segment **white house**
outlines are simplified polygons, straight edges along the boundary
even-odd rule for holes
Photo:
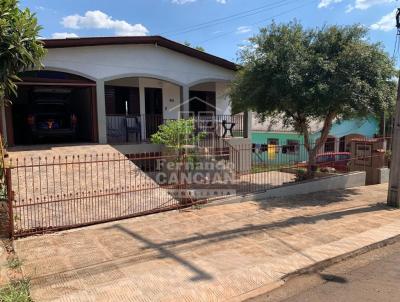
[[[231,112],[227,90],[229,82],[233,79],[237,66],[229,61],[183,45],[159,36],[147,36],[145,37],[102,37],[42,40],[48,52],[43,61],[44,68],[39,71],[32,71],[24,73],[18,87],[19,94],[12,104],[2,109],[2,131],[9,145],[23,145],[32,143],[29,133],[29,124],[35,116],[35,99],[52,99],[63,98],[76,119],[79,130],[74,138],[78,142],[89,142],[121,144],[125,143],[136,144],[146,140],[165,120],[178,118],[181,111],[199,115],[205,111],[214,111],[216,121],[232,121]],[[241,122],[236,122],[234,132],[243,137],[248,137],[249,128]],[[198,98],[206,102],[196,101]]]

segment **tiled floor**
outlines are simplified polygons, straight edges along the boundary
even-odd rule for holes
[[[400,211],[385,207],[387,186],[380,185],[339,191],[326,192],[283,199],[223,205],[181,212],[170,212],[54,234],[16,240],[16,251],[22,260],[25,274],[32,278],[32,294],[35,301],[219,301],[228,300],[269,284],[298,269],[400,234]]]

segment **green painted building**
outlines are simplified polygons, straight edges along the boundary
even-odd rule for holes
[[[274,164],[291,164],[297,162],[306,161],[308,156],[304,146],[304,137],[294,132],[253,130],[251,137],[255,152],[253,152],[253,158],[256,162]],[[370,138],[379,133],[379,122],[373,117],[360,120],[352,120],[337,122],[332,126],[327,143],[320,152],[346,152],[349,148],[349,142],[354,138]],[[316,131],[310,135],[313,144],[320,135],[319,131]]]

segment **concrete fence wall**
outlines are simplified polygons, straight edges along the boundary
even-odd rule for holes
[[[345,175],[337,175],[325,177],[320,179],[288,184],[281,187],[274,188],[258,194],[250,194],[242,196],[236,196],[219,201],[214,202],[209,205],[217,205],[227,203],[260,200],[266,200],[269,198],[281,197],[320,192],[332,190],[339,190],[362,186],[365,186],[366,180],[366,172],[353,172]]]
[[[382,168],[378,169],[378,180],[380,184],[387,183],[389,182],[390,170],[389,168]]]

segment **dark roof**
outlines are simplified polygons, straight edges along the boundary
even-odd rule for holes
[[[46,48],[58,48],[75,47],[90,46],[113,45],[136,44],[153,44],[173,50],[183,54],[187,55],[230,70],[237,70],[237,65],[232,62],[216,56],[195,49],[173,41],[160,36],[122,36],[118,37],[93,37],[77,38],[55,39],[46,39],[42,40]]]

